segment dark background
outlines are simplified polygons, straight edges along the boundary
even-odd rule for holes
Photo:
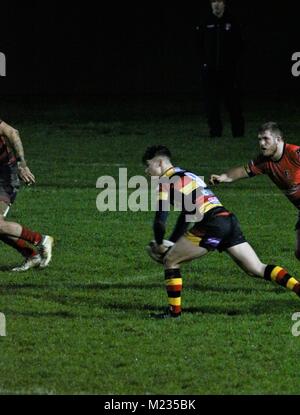
[[[180,93],[195,94],[201,93],[199,66],[195,40],[195,28],[209,9],[209,0],[188,1],[177,4],[171,1],[115,2],[94,2],[88,0],[78,3],[52,1],[44,2],[11,3],[2,5],[0,51],[6,54],[7,62],[7,78],[0,78],[0,94],[70,94],[74,95],[141,94],[176,94]],[[298,40],[296,3],[289,1],[283,2],[230,0],[228,6],[243,26],[246,48],[243,61],[243,91],[249,95],[271,94],[279,96],[289,95],[296,98],[300,91],[300,78],[291,76],[292,54],[300,49]]]

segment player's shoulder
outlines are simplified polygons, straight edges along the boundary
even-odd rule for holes
[[[298,145],[285,143],[285,153],[288,159],[296,161],[299,163],[300,161],[300,146]]]
[[[293,144],[285,143],[285,148],[287,152],[289,152],[293,153],[298,152],[298,154],[300,150],[300,146],[298,145]]]

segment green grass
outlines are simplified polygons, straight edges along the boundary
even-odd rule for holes
[[[95,101],[90,105],[87,100],[81,104],[67,100],[61,106],[46,102],[25,104],[9,102],[2,109],[3,118],[15,125],[21,132],[29,164],[37,179],[36,187],[22,189],[10,214],[10,218],[36,230],[53,235],[56,240],[53,260],[47,269],[15,275],[8,270],[20,262],[20,256],[2,244],[0,259],[0,312],[5,313],[7,321],[7,337],[0,338],[0,394],[294,394],[299,394],[299,338],[291,336],[292,314],[300,310],[299,300],[294,294],[274,285],[245,276],[225,254],[213,253],[202,259],[183,266],[184,287],[183,298],[184,314],[180,320],[156,321],[149,316],[163,310],[166,304],[162,268],[147,257],[144,248],[151,238],[153,213],[141,212],[99,213],[96,208],[96,179],[104,174],[118,177],[118,167],[128,167],[129,176],[144,174],[140,159],[146,146],[153,143],[163,143],[171,147],[176,163],[208,178],[211,173],[221,172],[230,166],[242,164],[257,153],[256,128],[261,121],[273,118],[287,125],[288,141],[299,144],[299,107],[293,110],[260,104],[247,108],[248,132],[246,139],[232,139],[228,132],[223,139],[209,140],[206,136],[206,124],[196,101],[161,102],[141,101],[137,103]],[[246,236],[264,262],[281,264],[300,277],[299,264],[293,255],[297,212],[265,176],[225,186],[214,189],[227,208],[236,213]],[[174,214],[169,217],[169,231],[176,218]]]

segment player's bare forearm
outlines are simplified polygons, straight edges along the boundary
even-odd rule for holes
[[[22,167],[26,167],[26,163],[25,158],[23,145],[19,134],[19,131],[4,122],[2,122],[0,126],[0,134],[4,136],[5,136],[8,141],[10,146],[14,153],[16,158]]]
[[[18,131],[4,122],[1,122],[0,127],[0,134],[4,136],[8,142],[10,147],[14,153],[18,163],[18,174],[20,178],[25,184],[30,185],[35,183],[35,178],[27,165],[25,158],[23,145]]]
[[[240,167],[236,167],[229,170],[225,173],[219,174],[221,175],[213,174],[211,175],[210,180],[210,184],[214,185],[220,183],[230,183],[237,180],[249,177],[247,172],[244,166]]]
[[[27,165],[25,158],[23,145],[18,132],[16,129],[15,131],[11,138],[10,142],[12,146],[14,152],[19,166],[25,168]]]

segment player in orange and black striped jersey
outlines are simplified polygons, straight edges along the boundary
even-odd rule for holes
[[[277,123],[269,122],[262,125],[259,130],[258,135],[261,154],[255,160],[251,160],[247,165],[230,169],[229,171],[220,175],[213,174],[210,180],[212,184],[227,182],[232,182],[239,179],[245,178],[249,178],[266,173],[269,177],[293,204],[299,210],[298,219],[295,228],[297,236],[295,255],[300,261],[300,146],[286,143],[284,142],[282,130]]]
[[[16,267],[11,271],[26,271],[34,267],[44,268],[48,265],[51,259],[53,239],[50,235],[43,235],[38,232],[35,232],[17,223],[5,220],[11,206],[15,199],[20,186],[20,180],[28,185],[34,184],[36,179],[28,167],[25,159],[23,145],[19,133],[15,128],[0,120],[0,240],[18,251],[24,258],[24,263],[20,266]]]
[[[180,265],[185,262],[201,257],[214,250],[226,251],[239,266],[248,274],[274,281],[281,285],[290,289],[300,296],[300,282],[294,278],[284,269],[278,266],[263,264],[257,256],[253,249],[245,239],[236,216],[228,211],[200,177],[193,173],[174,166],[171,161],[171,154],[168,148],[163,146],[153,146],[146,149],[142,162],[146,165],[146,173],[152,176],[159,177],[158,196],[158,203],[154,223],[154,235],[156,243],[151,247],[154,253],[161,256],[165,271],[165,279],[169,305],[168,312],[160,317],[178,317],[181,313],[181,301],[182,281]],[[163,244],[170,204],[180,208],[180,214],[172,234],[169,239],[175,243],[170,249]]]

